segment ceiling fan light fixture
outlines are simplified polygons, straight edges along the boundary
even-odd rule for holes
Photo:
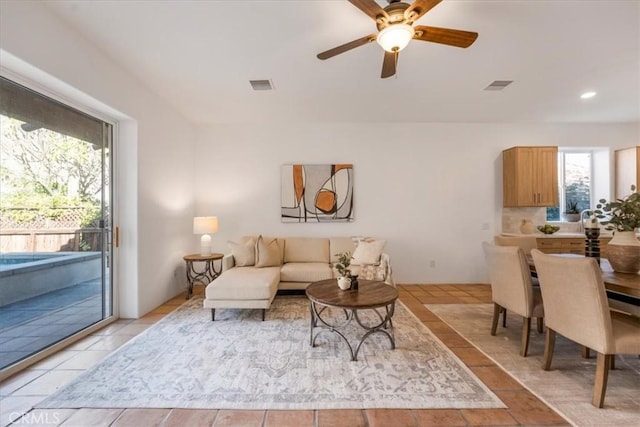
[[[411,25],[403,23],[393,24],[386,27],[380,31],[376,39],[378,43],[385,51],[392,52],[398,52],[405,48],[413,37],[415,33],[414,29]]]

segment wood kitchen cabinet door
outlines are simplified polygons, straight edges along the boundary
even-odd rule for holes
[[[634,184],[637,188],[640,183],[640,146],[639,146],[618,150],[615,151],[615,199],[621,199],[627,196],[631,193],[630,187]]]
[[[543,146],[541,147],[515,147],[503,151],[503,207],[533,207],[554,206],[558,205],[557,147]]]

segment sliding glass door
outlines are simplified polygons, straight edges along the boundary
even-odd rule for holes
[[[112,177],[113,157],[111,124],[6,79],[0,78],[0,290],[0,370],[4,370],[85,329],[112,316],[113,311],[111,231],[112,211]]]

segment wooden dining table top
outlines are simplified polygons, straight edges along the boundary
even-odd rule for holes
[[[609,262],[606,258],[601,258],[600,262],[600,266],[604,283],[607,290],[616,292],[632,296],[636,298],[640,298],[640,274],[622,273],[614,271]],[[527,257],[529,265],[532,271],[535,271],[535,266],[532,258],[529,254]],[[556,256],[573,257],[583,257],[583,255],[573,254],[551,254]]]

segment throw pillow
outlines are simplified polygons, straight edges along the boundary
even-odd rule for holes
[[[242,243],[237,243],[232,241],[228,241],[228,245],[234,258],[235,266],[253,266],[255,263],[255,242],[253,239],[249,239]]]
[[[352,264],[356,265],[377,264],[380,262],[380,257],[386,242],[385,240],[374,240],[372,241],[360,240],[353,254]]]
[[[280,248],[276,238],[270,240],[264,239],[261,234],[258,238],[256,245],[256,267],[262,267],[279,266],[281,262]]]
[[[381,265],[375,266],[377,265],[363,265],[359,272],[359,278],[367,280],[381,281],[385,281],[385,267]]]

